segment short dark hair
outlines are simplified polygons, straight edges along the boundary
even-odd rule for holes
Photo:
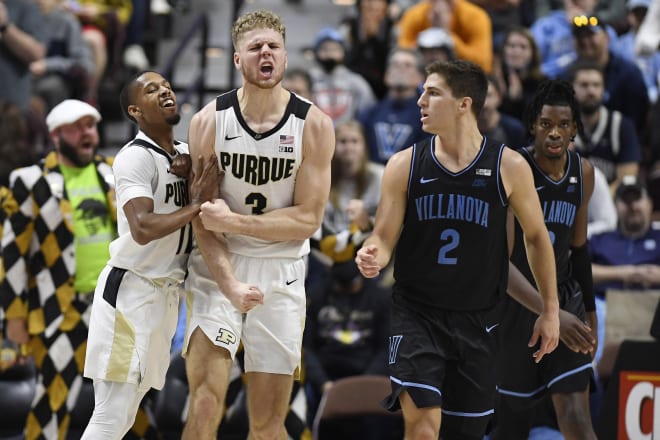
[[[152,72],[159,73],[153,70],[146,70],[137,73],[131,76],[124,85],[121,90],[119,98],[119,102],[122,113],[128,120],[132,122],[137,124],[137,122],[128,112],[128,106],[135,104],[135,93],[137,85],[137,79],[146,73]]]
[[[443,61],[435,61],[429,64],[426,68],[426,75],[437,74],[444,78],[454,97],[470,97],[472,100],[472,111],[476,118],[483,107],[487,93],[488,85],[488,81],[485,73],[482,68],[472,62],[460,59],[455,60]]]
[[[573,83],[577,75],[580,71],[589,70],[594,70],[599,72],[603,78],[604,81],[605,77],[605,73],[603,67],[597,62],[593,60],[584,58],[579,58],[569,66],[568,71],[568,77],[570,82]]]
[[[541,82],[538,87],[536,92],[526,109],[524,116],[526,130],[530,133],[544,105],[559,106],[567,106],[571,108],[573,121],[576,124],[578,133],[583,136],[584,131],[582,121],[580,115],[581,113],[579,104],[575,96],[574,90],[571,84],[564,80],[552,80],[548,79]]]

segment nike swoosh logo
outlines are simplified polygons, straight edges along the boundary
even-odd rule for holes
[[[498,323],[496,324],[495,324],[491,326],[487,326],[485,329],[487,333],[490,333],[492,330],[498,326],[499,326],[499,323]]]
[[[239,135],[231,137],[229,135],[225,135],[225,140],[227,141],[235,139],[241,137],[241,135]]]
[[[438,178],[432,178],[426,179],[428,178],[421,177],[419,182],[422,184],[424,184],[438,180]]]
[[[542,189],[546,186],[539,186],[535,188],[537,192],[538,191],[542,190]]]
[[[295,279],[291,281],[286,280],[288,281],[285,282],[287,286],[292,284],[298,280],[299,279]]]

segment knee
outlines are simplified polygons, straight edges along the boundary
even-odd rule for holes
[[[282,438],[288,438],[285,427],[286,411],[283,414],[278,411],[270,411],[266,414],[259,410],[259,414],[253,414],[249,419],[249,423],[250,439],[261,440],[274,440]]]
[[[439,427],[429,422],[422,421],[412,424],[408,424],[405,428],[405,438],[413,440],[437,440],[438,438]]]
[[[562,430],[566,430],[574,432],[589,432],[592,428],[591,418],[588,405],[582,404],[574,400],[569,403],[566,403],[558,408],[556,408],[557,421]]]
[[[221,415],[223,411],[223,399],[215,393],[209,387],[202,385],[191,394],[190,412],[195,416],[196,420],[209,422],[216,421],[219,423],[219,415]]]

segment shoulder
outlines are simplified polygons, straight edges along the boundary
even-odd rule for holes
[[[206,130],[211,129],[215,129],[216,115],[216,98],[208,103],[201,109],[193,115],[190,124],[190,129],[201,129]]]
[[[332,119],[325,113],[316,106],[317,105],[312,104],[309,109],[306,116],[305,121],[305,129],[307,132],[307,128],[311,129],[312,133],[317,134],[326,134],[330,132],[334,133],[334,127]]]
[[[414,147],[410,147],[399,151],[392,155],[385,166],[384,176],[393,176],[406,177],[406,181],[409,174],[412,161]]]

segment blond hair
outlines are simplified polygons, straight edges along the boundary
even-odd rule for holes
[[[265,10],[252,11],[241,16],[237,19],[232,27],[232,42],[235,50],[238,50],[238,42],[244,34],[255,29],[271,29],[279,33],[285,42],[285,37],[286,29],[279,16],[271,11]]]

